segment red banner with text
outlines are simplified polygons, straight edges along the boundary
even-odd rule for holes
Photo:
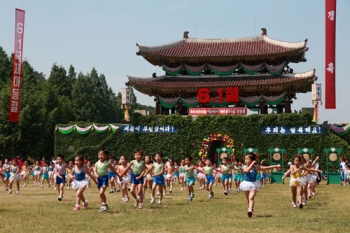
[[[14,57],[12,75],[12,83],[10,103],[9,116],[9,122],[18,122],[19,115],[20,111],[20,96],[22,76],[22,67],[23,47],[24,31],[25,11],[16,8],[15,19],[15,28],[14,51]]]
[[[336,107],[336,64],[335,60],[336,38],[336,0],[325,0],[325,27],[326,25],[325,34],[325,109],[335,109]]]

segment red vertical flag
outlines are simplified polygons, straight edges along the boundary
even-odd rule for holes
[[[9,114],[9,122],[18,122],[19,115],[20,109],[20,95],[22,76],[22,65],[23,49],[24,29],[25,11],[16,8],[15,21],[15,28],[14,51],[14,55],[12,75],[12,83],[10,103]]]
[[[335,77],[336,71],[335,55],[336,43],[336,0],[325,0],[325,27],[326,25],[325,34],[325,109],[336,109],[336,81],[335,83],[336,75]]]

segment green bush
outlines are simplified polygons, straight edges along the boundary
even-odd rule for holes
[[[146,125],[151,126],[172,125],[178,128],[178,133],[123,133],[119,130],[116,132],[109,131],[101,134],[93,131],[85,135],[81,135],[74,131],[68,135],[64,135],[55,130],[55,153],[65,154],[68,159],[72,159],[75,154],[82,154],[88,156],[90,160],[97,161],[97,150],[101,147],[106,147],[116,156],[125,155],[130,159],[133,155],[133,151],[137,148],[143,149],[145,155],[153,155],[158,151],[162,151],[166,156],[179,160],[186,155],[190,155],[194,158],[198,157],[199,148],[203,139],[207,137],[212,133],[218,132],[226,134],[232,138],[234,142],[237,156],[241,156],[242,152],[241,143],[246,148],[253,147],[258,148],[261,159],[267,158],[267,150],[270,148],[285,148],[287,152],[287,160],[291,159],[296,152],[298,148],[313,148],[316,155],[320,155],[320,165],[324,170],[326,158],[323,149],[332,147],[341,148],[345,151],[345,157],[350,157],[350,148],[348,143],[327,129],[325,134],[321,135],[263,135],[260,129],[264,126],[303,126],[312,125],[311,116],[307,113],[299,114],[279,114],[238,116],[201,116],[193,120],[190,116],[171,115],[167,116],[159,115],[142,116],[138,114],[133,116],[134,121],[133,125]],[[92,124],[90,123],[76,123],[80,126],[85,127]]]

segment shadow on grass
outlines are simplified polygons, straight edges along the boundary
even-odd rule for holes
[[[267,214],[265,215],[254,215],[258,218],[271,218],[275,216],[268,214]]]

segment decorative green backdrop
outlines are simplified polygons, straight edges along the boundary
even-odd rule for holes
[[[92,131],[83,135],[76,133],[65,135],[55,130],[55,154],[64,154],[68,159],[72,159],[76,153],[86,155],[93,161],[97,161],[97,151],[99,147],[107,147],[115,156],[125,155],[129,158],[132,158],[134,149],[141,148],[145,151],[145,155],[153,155],[158,151],[162,151],[167,157],[171,157],[179,160],[186,155],[190,155],[194,158],[198,158],[198,153],[200,149],[203,138],[208,137],[212,133],[218,132],[226,134],[232,138],[235,145],[235,152],[238,156],[242,154],[242,148],[258,148],[260,152],[259,155],[260,159],[267,159],[267,152],[269,148],[285,148],[287,152],[287,160],[290,160],[300,147],[314,148],[315,155],[320,155],[320,161],[321,167],[325,165],[325,156],[323,152],[323,148],[343,148],[345,157],[350,157],[350,148],[347,142],[343,140],[331,131],[327,129],[325,135],[262,135],[261,130],[261,126],[303,126],[312,125],[311,116],[307,113],[299,114],[278,114],[239,116],[202,116],[194,120],[189,116],[171,115],[167,116],[157,115],[143,116],[135,113],[133,125],[175,125],[178,129],[178,133],[122,133],[119,129],[114,132],[111,129],[104,133],[99,133]],[[71,122],[69,125],[77,124],[81,127],[86,127],[92,124],[91,122],[81,123],[75,123]]]

